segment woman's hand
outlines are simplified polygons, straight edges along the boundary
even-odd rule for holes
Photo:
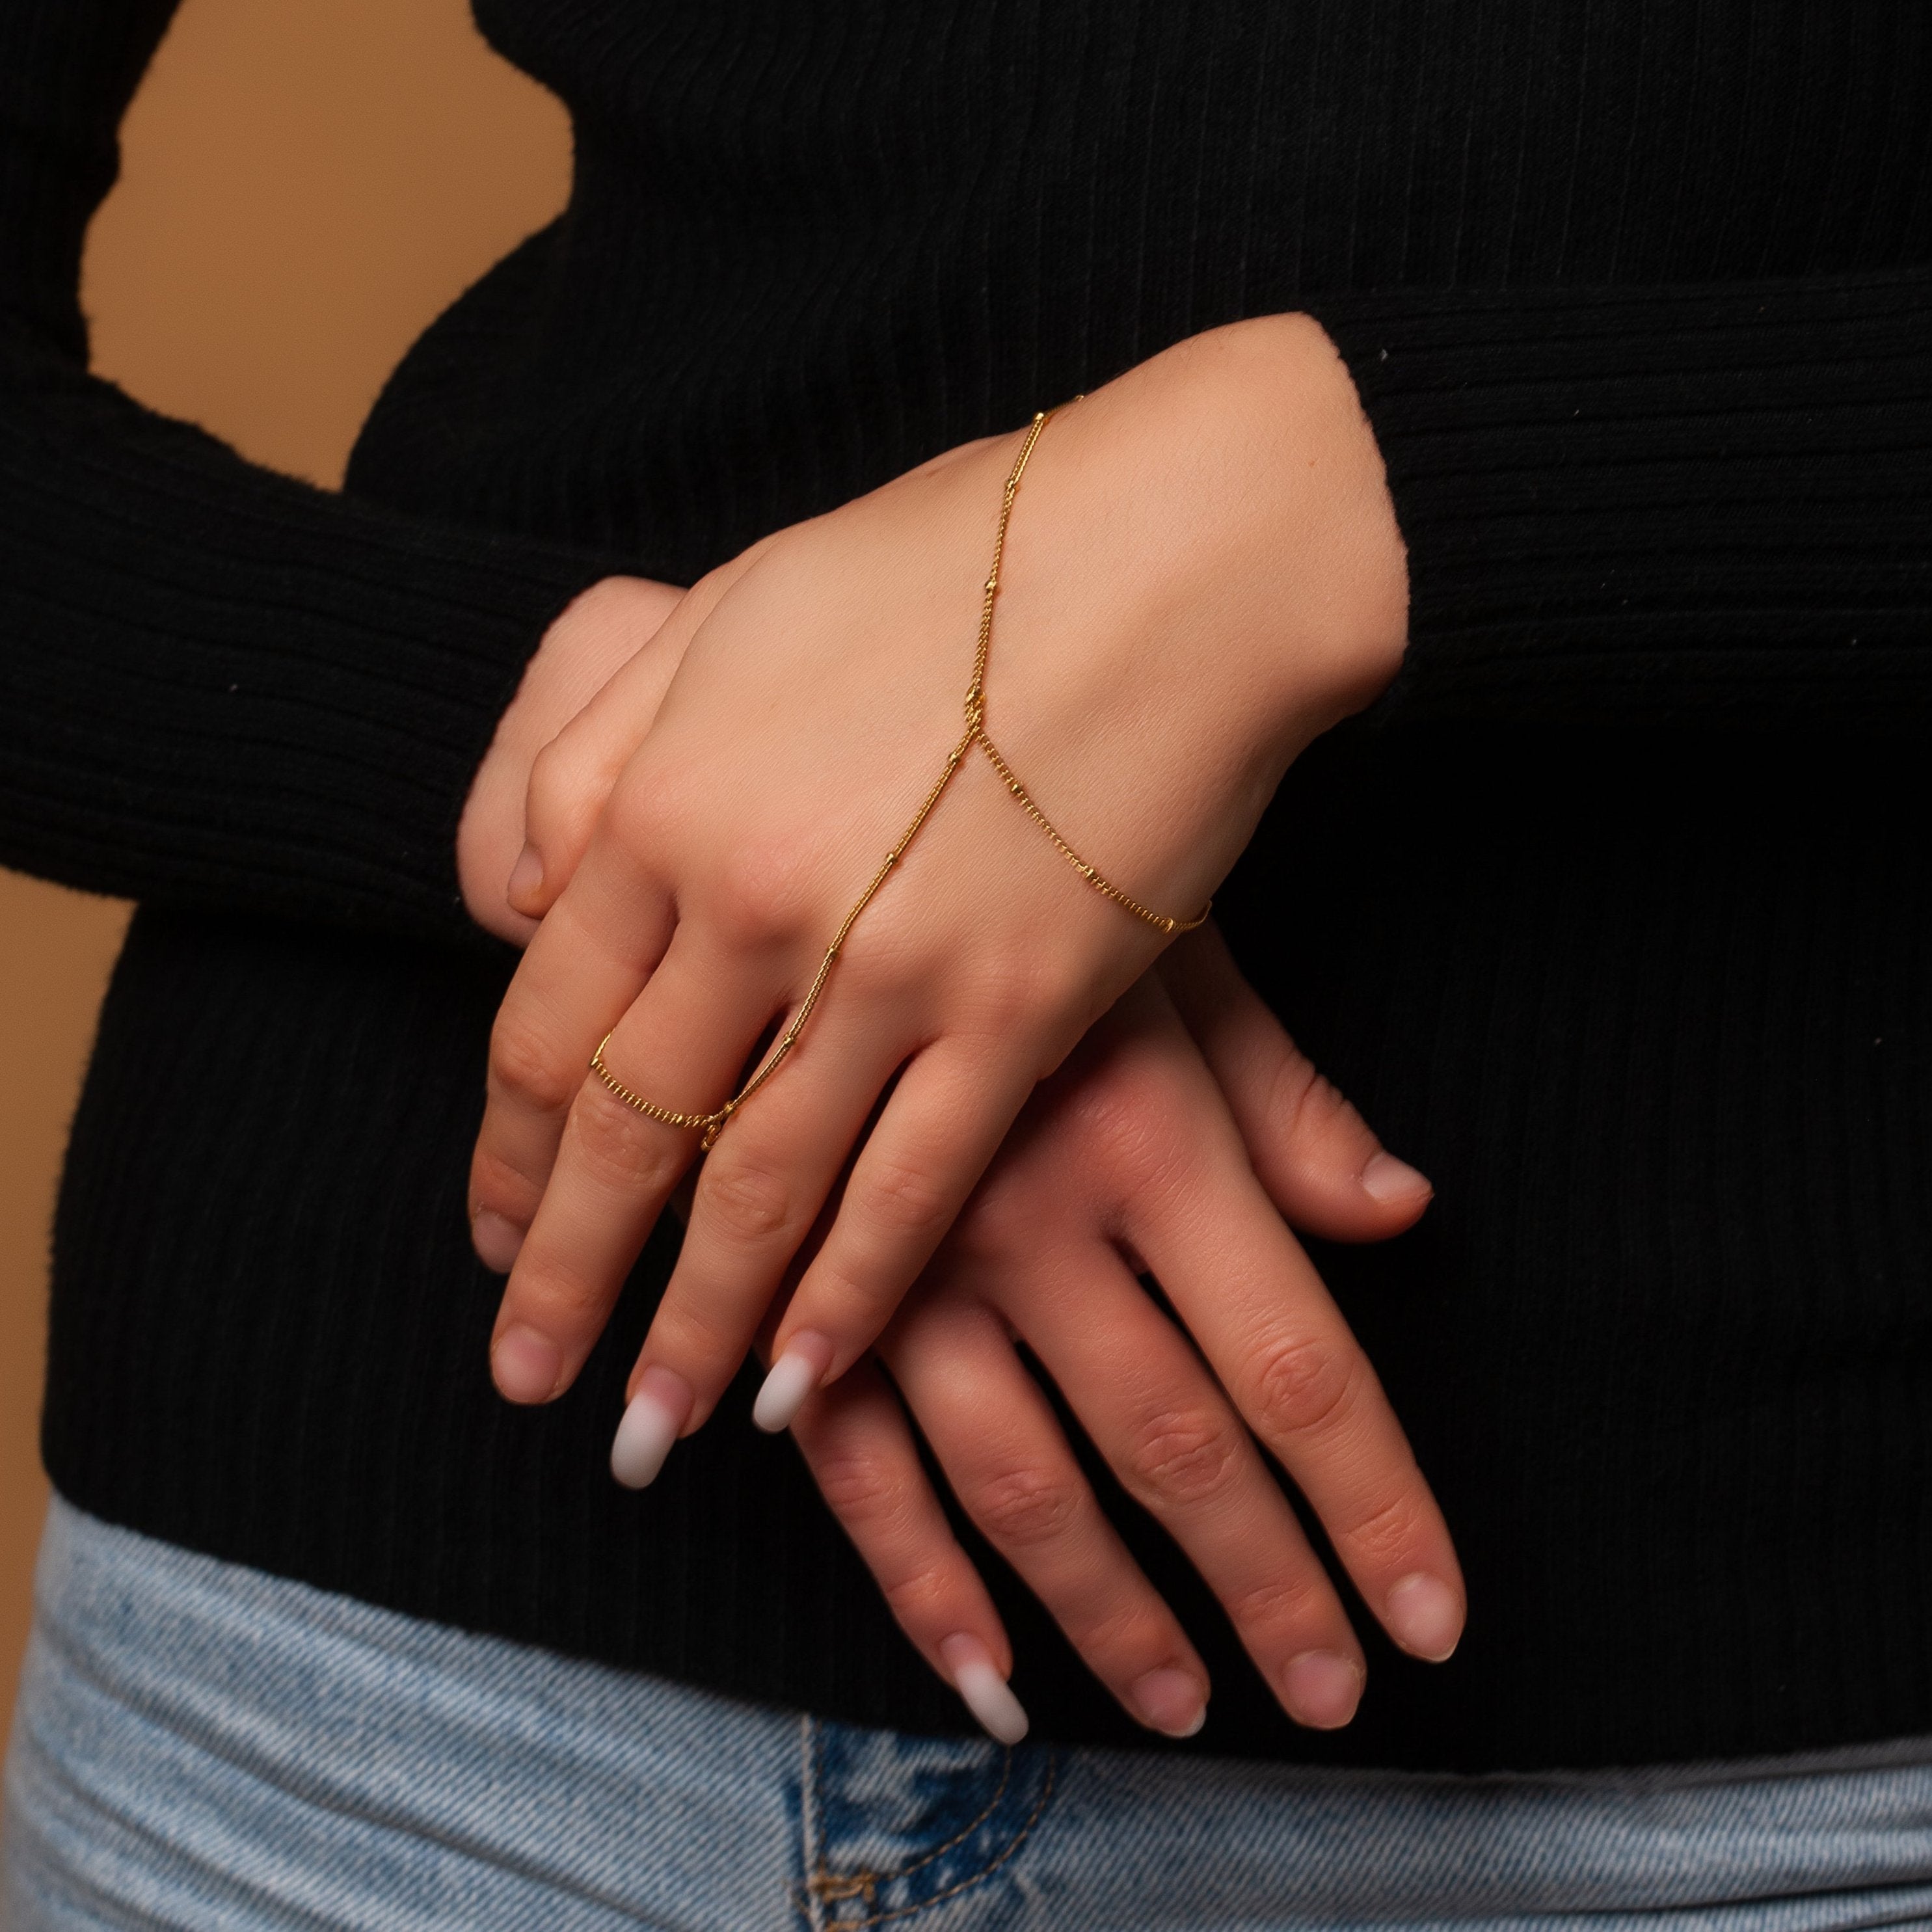
[[[1255,1214],[1255,1178],[1293,1223],[1336,1239],[1380,1239],[1408,1227],[1430,1198],[1424,1179],[1390,1155],[1288,1039],[1210,928],[1173,947],[1031,1102],[884,1347],[940,1460],[968,1507],[1132,1713],[1154,1728],[1184,1736],[1197,1726],[1208,1690],[1204,1669],[1173,1617],[1100,1517],[1055,1423],[1012,1352],[1017,1336],[1060,1372],[1066,1397],[1108,1444],[1130,1490],[1150,1501],[1217,1586],[1264,1672],[1298,1721],[1343,1722],[1360,1684],[1360,1660],[1338,1602],[1270,1483],[1252,1491],[1254,1458],[1223,1395],[1123,1271],[1122,1252],[1162,1252],[1163,1226],[1175,1230],[1167,1272],[1183,1288],[1226,1263],[1226,1199],[1242,1202],[1264,1263],[1288,1258],[1280,1317],[1330,1352],[1302,1378],[1360,1376],[1370,1426],[1340,1434],[1303,1423],[1286,1462],[1316,1493],[1353,1501],[1352,1514],[1325,1518],[1336,1546],[1399,1644],[1422,1657],[1446,1655],[1460,1628],[1461,1584],[1452,1549],[1400,1431],[1293,1241]],[[998,1735],[1024,1722],[1004,1685],[1011,1654],[998,1618],[926,1480],[900,1398],[870,1361],[807,1405],[794,1427],[808,1461],[914,1640]],[[478,919],[518,942],[535,922],[506,905],[514,855],[524,850],[526,790],[541,802],[556,855],[585,842],[615,776],[612,758],[586,737],[538,750],[599,677],[646,652],[661,687],[676,669],[676,638],[659,628],[682,593],[638,580],[609,579],[586,593],[550,628],[478,776],[464,820],[463,874]],[[1124,1376],[1114,1358],[1139,1338],[1156,1345]],[[1087,1362],[1065,1348],[1070,1338],[1107,1360]],[[1286,1624],[1267,1612],[1293,1603],[1304,1614]],[[1110,1336],[1094,1327],[1126,1313]]]
[[[967,1514],[1044,1603],[1097,1676],[1139,1722],[1178,1736],[1199,1727],[1210,1687],[1198,1653],[1102,1514],[1017,1344],[1030,1348],[1130,1494],[1154,1514],[1214,1589],[1260,1672],[1292,1718],[1323,1729],[1347,1723],[1364,1686],[1364,1661],[1340,1600],[1248,1431],[1288,1470],[1316,1510],[1366,1604],[1402,1648],[1434,1660],[1454,1649],[1462,1624],[1463,1586],[1448,1532],[1372,1371],[1280,1215],[1336,1239],[1380,1239],[1411,1226],[1430,1198],[1427,1183],[1393,1156],[1295,1049],[1210,933],[1199,934],[1126,994],[1031,1102],[878,1350],[892,1379],[868,1361],[808,1400],[792,1426],[818,1480],[914,1643],[995,1734],[1012,1742],[1025,1721],[1004,1682],[1012,1664],[1006,1634],[921,1467],[908,1411]],[[1135,1263],[1151,1269],[1206,1360],[1143,1290]],[[1165,979],[1200,1032],[1212,1072],[1162,986]]]
[[[646,730],[656,704],[676,669],[675,635],[663,628],[686,593],[674,586],[635,578],[614,576],[601,580],[580,593],[546,630],[472,783],[457,833],[457,868],[466,909],[483,928],[519,946],[528,944],[538,922],[514,903],[537,860],[524,860],[524,880],[514,876],[526,845],[526,806],[533,768],[545,749],[622,668],[632,664],[632,700]],[[550,791],[568,832],[585,842],[616,773],[601,768],[579,770],[567,788],[554,773]]]
[[[615,1076],[667,1109],[713,1110],[817,973],[824,948],[954,745],[1000,492],[1016,444],[1009,438],[957,451],[849,506],[768,540],[692,591],[664,632],[682,662],[659,709],[656,679],[623,670],[553,748],[560,760],[622,764],[587,850],[546,820],[538,768],[532,835],[546,876],[518,904],[544,916],[498,1021],[472,1194],[478,1252],[511,1272],[492,1352],[498,1386],[513,1400],[547,1400],[574,1377],[651,1226],[697,1152],[697,1135],[637,1113],[584,1071],[600,1039]],[[1009,544],[988,681],[988,727],[1052,816],[1106,872],[1148,904],[1190,913],[1234,861],[1288,760],[1391,676],[1402,644],[1402,554],[1373,443],[1342,366],[1315,324],[1281,317],[1212,332],[1156,358],[1066,413],[1037,448]],[[1155,931],[1087,888],[974,757],[848,941],[823,1003],[783,1071],[733,1121],[701,1172],[684,1250],[635,1371],[620,1448],[638,1474],[710,1412],[857,1147],[858,1156],[778,1333],[775,1385],[793,1405],[858,1360],[934,1250],[1031,1090],[1160,950]]]

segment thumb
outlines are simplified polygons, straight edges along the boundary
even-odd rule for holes
[[[1430,1184],[1418,1171],[1388,1152],[1358,1112],[1304,1054],[1240,971],[1218,930],[1210,925],[1178,942],[1162,958],[1160,975],[1222,1090],[1244,1138],[1254,1172],[1285,1218],[1297,1228],[1329,1239],[1360,1241],[1385,1239],[1413,1226],[1432,1198]]]

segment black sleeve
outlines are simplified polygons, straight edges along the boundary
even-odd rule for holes
[[[116,175],[118,120],[173,9],[174,0],[14,0],[0,21],[0,862],[82,887],[136,898],[446,933],[462,930],[452,841],[469,783],[544,627],[608,560],[391,513],[254,468],[204,433],[152,413],[89,374],[76,287],[84,228]]]
[[[1411,649],[1380,717],[1828,724],[1856,729],[1922,729],[1932,714],[1932,268],[1856,276],[1694,287],[1471,291],[1348,296],[1310,304],[1348,362],[1381,445],[1410,555]]]

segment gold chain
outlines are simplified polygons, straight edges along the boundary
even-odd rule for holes
[[[997,747],[985,727],[986,683],[994,612],[1009,526],[1019,487],[1032,453],[1053,412],[1036,414],[1005,482],[991,567],[984,584],[973,674],[964,703],[965,730],[914,816],[843,920],[796,1013],[754,1075],[724,1106],[710,1113],[682,1112],[660,1107],[620,1082],[603,1060],[608,1033],[591,1058],[590,1070],[614,1095],[638,1112],[670,1126],[699,1130],[702,1149],[710,1149],[728,1120],[770,1078],[792,1050],[821,995],[846,938],[929,817],[968,754],[976,745],[982,751],[1006,788],[1066,860],[1094,890],[1168,937],[1195,930],[1208,917],[1212,902],[1190,919],[1179,919],[1153,910],[1109,881],[1079,855],[1042,812]]]

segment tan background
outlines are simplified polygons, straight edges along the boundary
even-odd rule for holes
[[[561,208],[568,186],[568,126],[556,101],[494,56],[473,31],[464,0],[186,0],[124,125],[123,177],[91,232],[83,284],[98,370],[153,406],[200,422],[256,460],[333,485],[359,422],[388,370],[426,322],[494,260]],[[32,1553],[46,1498],[35,1448],[44,1335],[46,1235],[61,1150],[99,1003],[128,909],[0,872],[0,1728],[6,1723],[27,1621]]]

